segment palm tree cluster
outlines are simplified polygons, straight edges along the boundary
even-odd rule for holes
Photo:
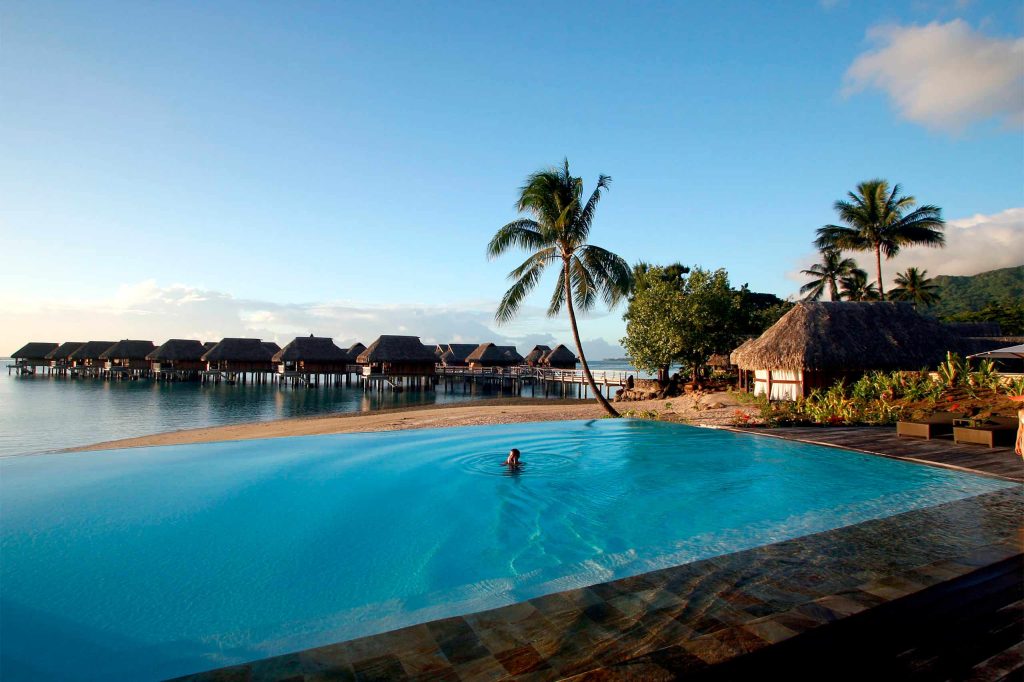
[[[520,191],[517,209],[533,217],[516,219],[500,228],[488,244],[487,255],[492,259],[515,247],[531,252],[529,257],[508,275],[514,282],[500,302],[495,317],[498,324],[510,321],[516,314],[526,296],[535,288],[548,264],[560,265],[557,284],[550,300],[548,316],[556,316],[565,306],[584,376],[596,399],[612,417],[620,415],[599,391],[588,366],[580,339],[575,313],[576,309],[585,312],[593,309],[599,300],[612,307],[628,294],[632,286],[632,272],[624,260],[616,254],[587,242],[599,200],[611,181],[610,176],[600,175],[595,189],[587,201],[583,202],[583,180],[570,174],[569,164],[565,159],[563,167],[541,170],[529,176]]]
[[[835,201],[834,207],[844,225],[827,225],[818,229],[815,244],[821,252],[821,261],[801,273],[813,278],[799,290],[807,300],[820,300],[827,288],[831,300],[869,301],[886,299],[882,274],[882,254],[888,260],[897,255],[903,247],[919,245],[934,247],[944,247],[944,223],[939,206],[926,205],[915,208],[917,203],[915,197],[901,195],[901,187],[898,183],[891,187],[886,180],[876,179],[863,182],[844,200]],[[890,298],[928,305],[938,300],[937,287],[916,268],[910,268],[896,277],[897,288],[890,293]],[[842,251],[874,251],[877,279],[869,283],[867,273],[858,267],[853,259],[843,257]]]

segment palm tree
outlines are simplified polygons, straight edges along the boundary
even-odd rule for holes
[[[895,279],[897,287],[889,293],[893,300],[912,302],[916,308],[920,303],[929,306],[939,300],[938,287],[931,278],[926,278],[927,270],[919,270],[915,267],[909,267],[905,272],[897,275]]]
[[[868,281],[868,276],[865,270],[854,268],[848,275],[840,279],[841,292],[841,296],[844,300],[857,302],[874,301],[880,300],[880,296],[877,288],[874,283]]]
[[[900,196],[901,187],[898,183],[890,189],[888,182],[879,178],[859,183],[856,193],[848,193],[849,201],[839,200],[833,206],[846,226],[827,225],[818,229],[815,244],[818,248],[835,248],[858,251],[874,251],[876,264],[877,286],[880,299],[885,300],[881,266],[882,253],[889,259],[894,257],[903,246],[921,245],[935,247],[944,246],[943,221],[940,207],[928,205],[913,209],[917,200],[911,196]]]
[[[563,168],[544,169],[530,175],[521,190],[517,208],[533,217],[517,219],[500,228],[488,244],[487,251],[489,258],[494,258],[515,247],[531,252],[528,258],[508,275],[515,281],[500,302],[494,319],[501,325],[514,317],[526,296],[535,288],[545,268],[551,264],[560,264],[558,283],[550,301],[548,316],[556,316],[565,305],[584,376],[599,403],[612,417],[620,415],[599,391],[588,366],[581,343],[575,313],[576,308],[584,312],[593,309],[599,297],[611,308],[630,292],[633,274],[625,261],[614,253],[586,243],[602,191],[608,188],[611,178],[600,174],[595,190],[584,205],[582,179],[571,176],[567,158]]]
[[[830,293],[830,300],[835,301],[839,300],[838,279],[847,276],[858,266],[853,259],[843,258],[840,250],[832,248],[826,248],[821,251],[822,261],[813,265],[808,269],[802,271],[800,273],[815,278],[800,288],[800,294],[806,294],[805,300],[815,301],[821,298],[827,285]]]

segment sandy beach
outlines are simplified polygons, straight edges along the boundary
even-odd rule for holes
[[[83,451],[297,436],[526,422],[601,418],[605,413],[595,401],[536,399],[496,399],[457,405],[445,405],[384,410],[367,413],[351,413],[327,416],[255,422],[175,431],[93,444],[70,449],[66,451]],[[616,407],[625,416],[636,416],[702,425],[718,426],[732,424],[737,409],[754,414],[750,406],[740,405],[729,393],[715,393],[698,396],[689,395],[671,399],[617,403]]]

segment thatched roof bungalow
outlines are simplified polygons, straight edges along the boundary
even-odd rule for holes
[[[48,360],[51,367],[62,368],[70,364],[69,358],[71,354],[83,346],[85,342],[70,341],[62,343],[55,349],[46,355],[46,359]]]
[[[337,346],[330,337],[315,337],[311,335],[307,337],[297,337],[274,355],[272,359],[278,366],[280,372],[293,372],[313,374],[335,374],[344,372],[349,362],[349,356],[347,351]]]
[[[270,372],[274,370],[273,356],[280,348],[274,342],[264,342],[259,339],[249,338],[225,338],[203,354],[201,359],[208,370],[216,370],[228,372]]]
[[[895,302],[800,302],[758,338],[744,343],[732,353],[731,359],[740,369],[754,372],[754,394],[767,394],[772,399],[792,399],[809,394],[812,389],[828,387],[839,379],[852,380],[871,370],[912,370],[935,365],[943,359],[947,351],[957,349],[958,338],[939,322],[918,313],[911,304]]]
[[[447,367],[463,367],[467,365],[467,357],[477,348],[477,344],[448,343],[450,344],[438,344],[437,349],[441,351],[437,361],[441,365]]]
[[[524,362],[531,367],[536,367],[541,366],[543,359],[551,352],[551,348],[546,345],[538,345],[540,344],[534,346],[532,350],[528,352],[524,358]]]
[[[118,368],[138,370],[149,370],[148,354],[154,351],[156,347],[152,341],[144,340],[122,340],[117,342],[100,354],[100,358],[111,368]]]
[[[15,360],[18,367],[50,366],[50,362],[46,355],[56,350],[59,347],[59,343],[49,342],[29,342],[20,348],[11,355],[11,358]]]
[[[360,342],[357,342],[347,349],[347,360],[349,364],[357,364],[359,356],[366,350],[366,346]]]
[[[102,354],[116,343],[112,341],[88,341],[69,355],[70,364],[75,367],[97,367],[102,366],[103,362],[101,358]]]
[[[364,366],[363,375],[408,376],[433,376],[435,372],[435,359],[434,349],[421,343],[418,336],[390,335],[382,335],[358,356],[357,362]]]
[[[467,356],[466,361],[469,367],[473,368],[494,367],[509,367],[521,364],[524,360],[514,346],[498,346],[492,343],[482,343],[471,353]]]
[[[543,366],[554,369],[575,369],[578,362],[577,356],[563,344],[559,344],[545,356],[542,359]]]
[[[212,341],[205,344],[197,340],[187,339],[171,339],[149,353],[146,357],[153,372],[170,371],[181,371],[194,372],[204,369],[205,365],[201,359],[204,353],[215,345]]]

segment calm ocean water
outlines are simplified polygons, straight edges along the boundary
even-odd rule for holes
[[[478,388],[472,395],[461,390],[391,393],[364,392],[360,387],[281,388],[271,385],[202,385],[196,382],[168,383],[147,380],[111,382],[95,379],[70,379],[62,377],[8,375],[6,366],[11,360],[1,359],[0,367],[0,456],[45,451],[167,431],[218,425],[337,413],[370,411],[375,409],[460,402],[484,398],[510,397],[514,394]],[[620,361],[598,361],[591,364],[594,370],[630,369],[628,364]],[[522,394],[528,398],[532,394],[527,387]]]

